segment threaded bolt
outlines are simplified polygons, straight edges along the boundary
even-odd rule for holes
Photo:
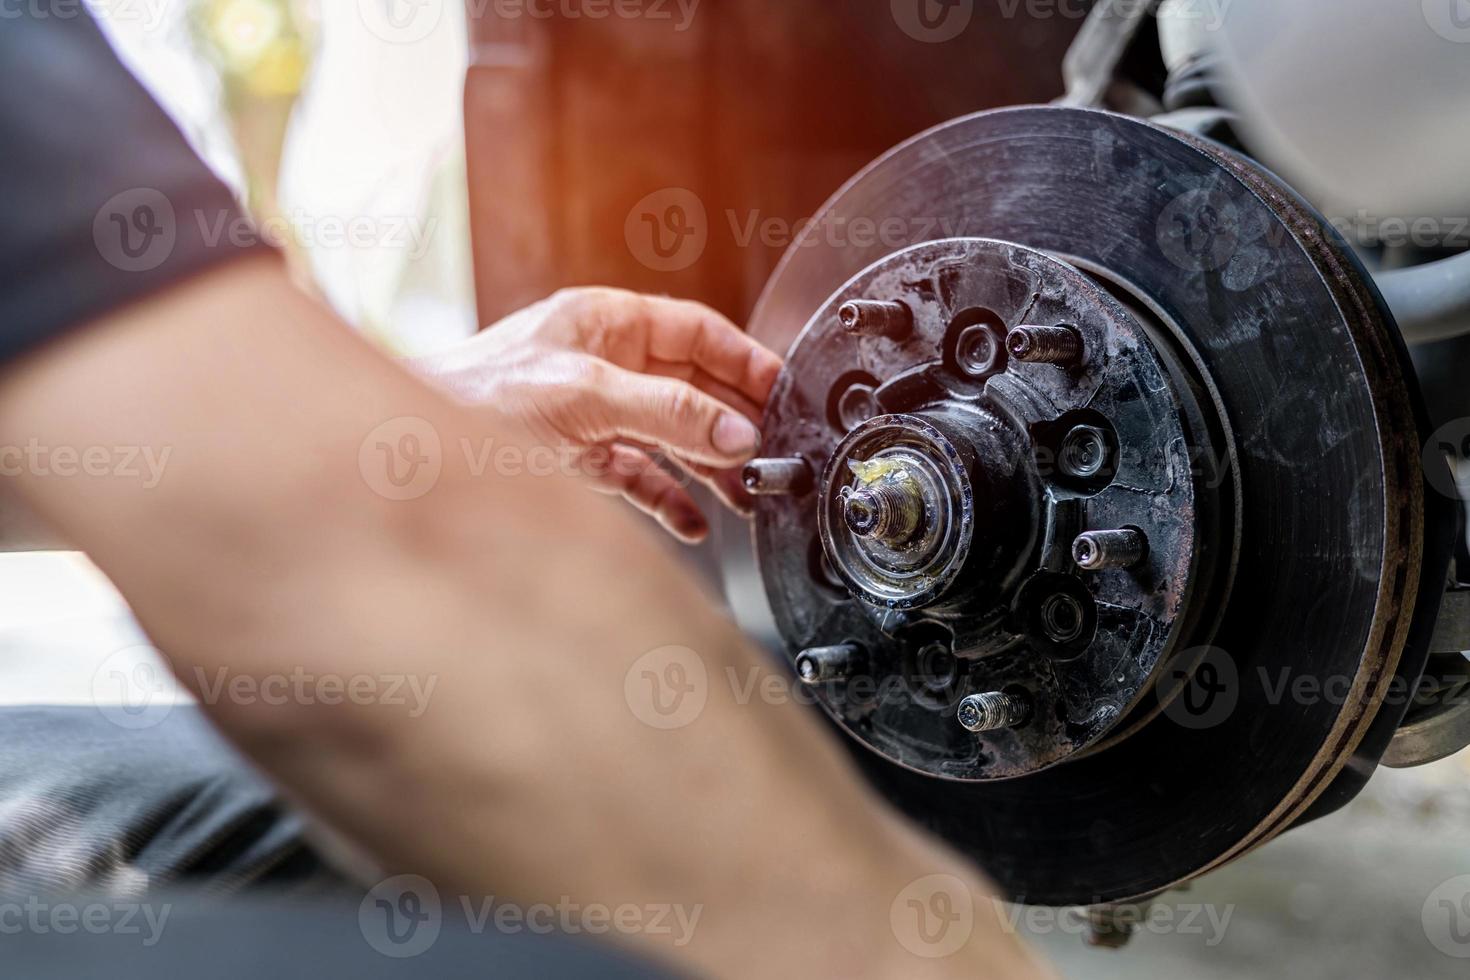
[[[886,337],[895,341],[904,341],[913,333],[913,313],[907,305],[897,302],[854,300],[843,304],[839,310],[839,318],[844,329],[853,336]]]
[[[1022,325],[1009,332],[1007,339],[1007,350],[1012,357],[1019,361],[1027,363],[1043,363],[1061,366],[1074,366],[1082,361],[1084,347],[1081,336],[1074,328],[1065,325],[1055,326]]]
[[[1147,554],[1148,543],[1145,534],[1131,527],[1118,530],[1093,531],[1082,534],[1075,540],[1072,551],[1073,557],[1078,567],[1086,571],[1100,571],[1108,569],[1124,569],[1138,565]]]
[[[851,643],[838,646],[811,648],[798,655],[795,664],[798,677],[804,684],[814,685],[844,678],[852,674],[861,655],[861,649]]]
[[[847,492],[844,502],[844,519],[849,529],[858,537],[879,540],[896,544],[909,541],[921,527],[924,514],[924,503],[922,495],[912,481],[894,479],[881,482]]]
[[[1031,711],[1030,703],[1023,697],[1001,692],[988,692],[969,696],[960,702],[957,712],[957,721],[967,730],[977,734],[1020,727],[1028,721]]]
[[[756,496],[802,495],[810,491],[815,481],[810,465],[800,457],[753,460],[745,466],[742,472],[742,481],[748,492]]]

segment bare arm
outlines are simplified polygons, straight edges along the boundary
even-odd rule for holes
[[[476,473],[477,447],[532,447],[538,440],[493,411],[455,402],[386,360],[292,288],[272,260],[254,260],[223,269],[59,340],[0,376],[0,443],[149,448],[168,462],[157,485],[116,475],[59,477],[27,472],[10,482],[41,516],[86,549],[120,588],[181,679],[198,690],[219,671],[256,678],[304,670],[321,674],[437,677],[428,709],[415,719],[391,704],[243,703],[204,698],[218,725],[288,788],[397,872],[424,874],[449,889],[514,896],[520,902],[678,903],[704,908],[691,943],[645,934],[635,941],[685,968],[720,974],[1036,976],[1024,950],[1000,931],[982,883],[964,864],[903,826],[870,796],[814,721],[799,707],[738,697],[759,659],[646,533],[569,477]],[[624,689],[629,671],[649,652],[672,646],[689,647],[707,672],[707,705],[685,728],[664,732],[640,720]],[[974,925],[955,954],[937,960],[914,955],[890,916],[905,887],[929,874],[951,875],[974,897]],[[373,468],[378,427],[394,419],[421,419],[438,440],[441,471],[427,494],[399,501]],[[388,441],[411,459],[433,459],[432,445]]]

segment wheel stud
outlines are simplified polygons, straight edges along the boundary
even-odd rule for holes
[[[810,686],[848,677],[854,672],[861,654],[860,648],[852,644],[838,646],[811,648],[799,654],[795,663],[797,674],[802,683]]]
[[[1073,544],[1072,555],[1078,567],[1086,571],[1099,571],[1109,569],[1123,569],[1135,566],[1145,558],[1148,544],[1146,536],[1138,529],[1126,528],[1120,530],[1092,531],[1080,535]]]
[[[813,487],[814,479],[810,465],[800,457],[753,460],[745,466],[742,472],[742,481],[748,492],[756,496],[780,496],[805,494]]]
[[[839,318],[844,329],[853,336],[884,337],[900,342],[907,339],[913,332],[913,316],[911,310],[904,303],[860,300],[843,303],[839,310]]]
[[[1061,366],[1075,366],[1081,362],[1083,354],[1083,343],[1080,334],[1070,326],[1040,326],[1027,325],[1017,327],[1008,334],[1007,349],[1013,359],[1027,363],[1043,363]]]
[[[1020,727],[1029,719],[1031,711],[1029,702],[1022,697],[1001,692],[987,692],[966,697],[960,704],[957,711],[957,721],[967,730],[976,734]]]

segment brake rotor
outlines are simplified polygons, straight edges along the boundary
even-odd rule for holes
[[[724,560],[736,611],[754,632],[776,633],[872,781],[893,803],[973,857],[1018,901],[1064,905],[1133,900],[1179,884],[1274,837],[1310,808],[1363,740],[1397,671],[1418,677],[1407,646],[1424,558],[1424,501],[1411,370],[1382,303],[1326,224],[1267,173],[1211,144],[1125,116],[1050,107],[987,112],[939,127],[892,151],[838,192],[780,264],[752,320],[752,334],[790,357],[765,421],[774,495],[761,497],[752,547],[727,533]],[[1088,569],[1081,537],[1100,528],[1148,545],[1125,562]],[[1341,694],[1304,700],[1284,693],[1300,677]],[[879,241],[845,234],[859,219],[886,230]],[[766,601],[745,589],[755,560]],[[978,692],[969,719],[955,709]]]

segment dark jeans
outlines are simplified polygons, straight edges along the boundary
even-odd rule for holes
[[[302,819],[283,806],[275,791],[208,726],[196,708],[177,707],[154,726],[133,731],[116,725],[94,707],[0,708],[0,978],[130,980],[155,977],[287,980],[522,977],[532,980],[588,976],[616,978],[662,975],[603,943],[475,926],[448,901],[431,918],[350,884],[327,865],[304,839]]]
[[[213,732],[195,707],[176,707],[155,726],[132,731],[115,725],[94,707],[0,708],[0,895],[89,891],[130,897],[162,887],[186,886],[219,895],[255,885],[294,890],[341,886],[341,879],[324,865],[304,839],[302,819],[284,808],[273,788]]]

